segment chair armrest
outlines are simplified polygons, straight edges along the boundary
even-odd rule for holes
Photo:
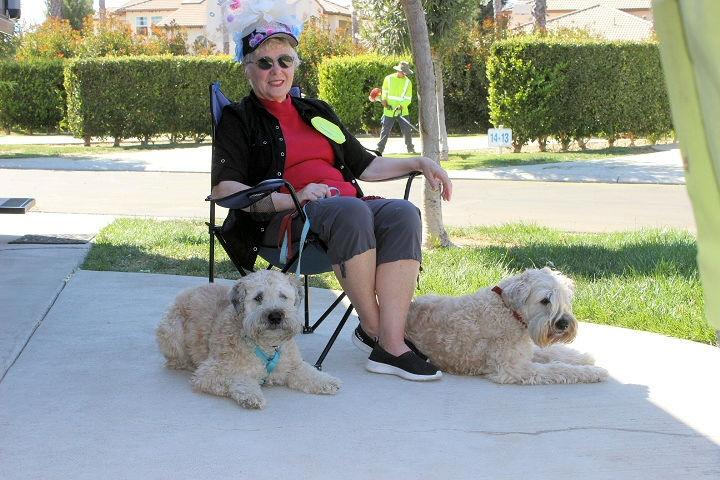
[[[243,190],[221,198],[213,198],[211,194],[205,199],[226,208],[231,209],[243,209],[248,207],[261,200],[276,191],[280,190],[283,186],[287,188],[296,209],[302,220],[305,221],[305,215],[294,188],[290,183],[283,179],[267,179],[248,189]]]
[[[394,177],[373,181],[376,182],[383,182],[396,180],[406,178],[408,179],[406,184],[403,198],[408,201],[409,195],[412,183],[416,176],[422,175],[422,171],[413,171],[406,174]]]
[[[273,192],[280,190],[285,185],[285,181],[281,179],[270,179],[263,181],[248,189],[240,191],[224,197],[214,198],[211,195],[206,198],[206,201],[213,201],[217,204],[225,208],[232,209],[244,209],[269,195]]]

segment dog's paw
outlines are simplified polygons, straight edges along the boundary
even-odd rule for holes
[[[183,370],[191,370],[192,366],[188,362],[181,359],[177,359],[173,358],[174,359],[167,359],[165,363],[165,367],[170,369]]]
[[[601,367],[590,365],[586,367],[587,371],[587,383],[596,383],[606,381],[609,375],[608,371]]]
[[[575,363],[579,365],[594,365],[595,361],[595,360],[592,354],[588,353],[578,353],[576,359]]]
[[[325,378],[319,379],[317,391],[313,392],[319,394],[335,394],[338,392],[342,385],[340,380],[336,378],[329,375],[325,374]]]
[[[263,409],[266,405],[266,401],[263,395],[252,392],[232,391],[230,396],[241,406],[244,408],[253,409]]]

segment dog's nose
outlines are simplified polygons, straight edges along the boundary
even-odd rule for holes
[[[567,319],[563,318],[562,318],[555,323],[555,327],[559,330],[565,330],[569,327],[569,323]]]
[[[268,321],[272,324],[278,324],[283,320],[283,316],[282,312],[278,311],[273,311],[268,314]]]

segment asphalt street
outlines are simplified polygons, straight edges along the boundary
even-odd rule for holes
[[[634,228],[670,226],[694,231],[694,221],[690,204],[684,185],[586,183],[483,180],[455,179],[453,200],[443,205],[443,220],[449,226],[494,225],[517,221],[530,222],[571,231],[614,231]],[[65,171],[0,169],[0,191],[3,197],[35,197],[37,202],[34,211],[40,212],[207,218],[208,206],[204,200],[210,189],[208,175],[204,173],[101,171]],[[362,184],[365,192],[387,197],[402,196],[403,181]],[[417,180],[410,197],[417,206],[422,203],[422,182]]]

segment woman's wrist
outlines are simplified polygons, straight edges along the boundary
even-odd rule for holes
[[[416,163],[415,170],[418,171],[423,171],[425,165],[424,163],[426,159],[426,157],[420,156],[416,158]]]

